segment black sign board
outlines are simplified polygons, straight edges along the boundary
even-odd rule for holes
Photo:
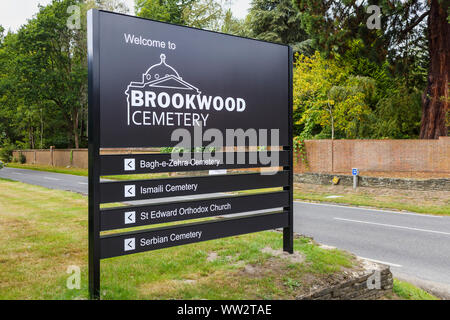
[[[289,207],[289,195],[288,191],[280,191],[282,192],[265,193],[250,195],[213,198],[197,200],[162,202],[155,204],[150,204],[110,208],[101,209],[101,231],[105,231],[133,227],[158,224],[179,221],[226,215],[244,212],[262,210],[270,208],[282,208]]]
[[[293,200],[292,94],[292,50],[287,46],[128,16],[94,9],[88,12],[89,118],[89,286],[91,297],[100,298],[100,263],[102,259],[265,230],[283,228],[284,251],[293,252]],[[111,181],[100,181],[101,176],[125,175],[229,169],[264,168],[279,169],[275,174],[240,173],[203,176]],[[193,140],[177,159],[172,153],[106,154],[112,148],[176,147],[180,140],[180,132],[190,135]],[[245,133],[236,147],[244,147],[243,151],[234,148],[208,153],[188,149],[211,146],[211,133],[223,135],[222,145],[227,147],[239,137],[228,131]],[[162,228],[149,228],[137,231],[103,234],[101,232],[220,216],[226,218],[197,223],[185,223]],[[229,192],[275,187],[283,190],[274,192],[263,192],[247,195],[234,195]],[[277,134],[265,140],[251,141],[251,131]],[[101,208],[101,204],[121,202],[115,207]],[[175,201],[171,198],[179,196],[190,197]],[[146,200],[144,204],[134,204],[138,200]],[[222,193],[212,197],[208,193]]]
[[[288,211],[284,212],[268,213],[262,214],[252,217],[241,217],[210,222],[186,224],[182,225],[163,228],[157,228],[144,231],[134,231],[112,235],[108,235],[101,237],[101,258],[107,258],[170,247],[180,245],[216,239],[236,235],[272,229],[287,227],[289,223]]]
[[[174,128],[185,128],[191,132],[198,123],[205,129],[216,128],[223,131],[228,128],[259,128],[272,129],[287,128],[289,116],[287,108],[280,107],[289,105],[286,81],[290,75],[286,63],[289,53],[288,47],[200,30],[99,11],[99,26],[101,33],[99,48],[101,78],[99,83],[100,113],[100,146],[104,148],[129,147],[165,147],[174,145],[170,138]],[[280,144],[285,145],[289,142],[288,134],[285,130],[280,133]]]
[[[125,154],[105,155],[101,157],[101,175],[125,175],[129,173],[149,173],[170,172],[191,171],[208,170],[231,169],[239,169],[255,167],[268,167],[273,165],[268,162],[261,162],[262,159],[257,156],[257,152],[237,152],[221,153],[217,152],[214,159],[207,160],[201,159],[197,154],[193,153],[185,160],[173,160],[170,154],[145,154],[129,155]],[[279,167],[289,166],[289,151],[274,151],[267,153],[272,157],[279,159]]]
[[[123,201],[130,201],[181,196],[221,192],[225,192],[263,188],[282,187],[289,184],[289,176],[287,171],[280,171],[273,175],[262,175],[258,173],[227,175],[188,177],[166,179],[136,180],[105,182],[100,185],[100,199],[101,203],[109,203]]]

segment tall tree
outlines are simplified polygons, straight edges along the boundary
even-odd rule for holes
[[[448,108],[449,100],[448,89],[449,83],[450,61],[450,25],[447,19],[449,10],[449,2],[442,0],[431,0],[431,6],[428,21],[428,28],[429,48],[430,62],[427,87],[423,96],[420,138],[427,139],[435,139],[441,136],[447,136],[448,132],[449,106]]]
[[[249,37],[252,35],[248,21],[248,19],[238,19],[233,16],[231,9],[229,9],[225,11],[220,29],[220,32],[236,35],[238,36]]]
[[[186,25],[185,15],[183,14],[184,10],[188,9],[192,7],[196,0],[135,0],[135,11],[137,16],[151,19],[183,25]]]
[[[85,39],[85,29],[68,28],[68,7],[72,5],[81,5],[82,1],[74,0],[66,0],[58,1],[54,0],[50,5],[40,8],[35,18],[32,19],[18,31],[17,36],[18,59],[15,68],[22,78],[20,83],[25,93],[26,103],[28,107],[43,102],[50,103],[59,110],[61,115],[67,124],[67,135],[74,146],[78,148],[80,144],[80,121],[81,111],[86,105],[87,76],[85,47],[76,45],[81,39]]]
[[[298,51],[305,48],[305,42],[308,38],[306,33],[301,24],[299,12],[297,8],[293,4],[291,0],[252,0],[251,7],[249,13],[248,23],[251,30],[251,36],[256,38],[262,40],[292,45],[294,50]]]
[[[89,9],[94,7],[97,8],[110,11],[121,13],[128,13],[129,9],[126,5],[122,0],[85,0],[86,6]]]
[[[216,0],[197,0],[189,6],[186,6],[183,10],[183,19],[186,25],[192,27],[205,29],[217,31],[220,29],[224,15],[223,10],[221,3]]]
[[[21,130],[17,124],[16,117],[17,113],[16,110],[21,98],[17,93],[17,78],[13,66],[17,55],[14,49],[14,45],[17,38],[16,34],[10,32],[4,36],[3,34],[3,30],[1,30],[0,41],[0,146],[4,147],[12,142],[12,143],[21,138]]]
[[[137,15],[141,17],[182,25],[211,30],[220,30],[224,15],[221,1],[213,0],[135,0],[135,10]]]
[[[389,62],[393,75],[401,75],[408,81],[411,74],[412,66],[423,65],[423,61],[429,60],[428,83],[423,100],[422,128],[420,138],[436,138],[441,135],[448,135],[446,116],[448,112],[449,36],[449,28],[447,18],[449,7],[449,2],[444,0],[369,0],[365,1],[349,0],[344,1],[332,0],[293,0],[301,11],[303,24],[314,40],[315,44],[320,51],[332,57],[344,54],[350,47],[352,40],[357,39],[363,41],[364,45],[361,50],[361,54],[381,66],[385,61]],[[378,5],[381,9],[381,29],[369,29],[366,24],[370,14],[366,12],[369,5]],[[427,28],[428,33],[423,40]],[[428,16],[428,26],[425,24]]]
[[[48,6],[39,6],[39,12],[15,33],[9,32],[0,42],[0,103],[2,107],[0,111],[0,134],[7,137],[6,141],[11,141],[21,147],[41,147],[51,145],[59,147],[87,146],[87,86],[86,35],[86,13],[88,9],[95,7],[113,11],[126,12],[126,6],[119,0],[54,0]]]
[[[397,0],[348,0],[344,1],[336,0],[293,0],[297,5],[301,13],[301,22],[313,40],[315,48],[325,55],[332,57],[343,54],[351,48],[352,42],[356,39],[361,40],[364,45],[361,49],[361,54],[368,57],[371,61],[382,64],[387,58],[392,66],[400,62],[405,50],[409,50],[423,35],[424,20],[428,14],[426,0],[418,0],[401,1]],[[380,29],[368,27],[367,23],[374,13],[368,13],[368,7],[375,4],[380,10]]]

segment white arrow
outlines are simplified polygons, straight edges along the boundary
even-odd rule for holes
[[[131,224],[135,223],[135,215],[136,217],[135,211],[130,211],[132,212],[125,212],[124,215],[125,220],[125,224]]]
[[[124,188],[124,197],[135,197],[135,185],[125,185]]]
[[[128,251],[135,250],[135,238],[128,238],[130,239],[125,239],[124,242],[124,251]]]
[[[127,171],[134,171],[135,169],[135,159],[124,159],[124,170]]]

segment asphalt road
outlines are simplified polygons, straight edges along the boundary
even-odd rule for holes
[[[294,230],[304,235],[313,237],[317,242],[349,251],[361,257],[378,262],[390,265],[392,273],[398,278],[412,282],[419,286],[428,288],[440,294],[446,293],[450,299],[450,217],[380,210],[325,204],[315,204],[300,202],[294,202],[295,211]]]
[[[430,288],[439,293],[448,293],[450,298],[450,217],[380,210],[325,204],[316,204],[296,201],[294,205],[294,228],[295,232],[311,237],[316,241],[325,245],[344,249],[364,258],[390,265],[394,276],[413,282],[420,286]],[[66,190],[86,194],[88,189],[87,178],[78,176],[10,168],[2,168],[0,172],[1,177],[54,189]]]
[[[0,177],[23,182],[30,184],[37,185],[52,189],[66,190],[88,195],[88,178],[86,177],[64,174],[55,173],[32,170],[11,168],[5,167],[0,170]]]

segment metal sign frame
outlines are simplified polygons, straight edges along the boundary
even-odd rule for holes
[[[93,9],[88,12],[88,68],[89,86],[88,93],[89,109],[88,113],[89,123],[89,227],[89,286],[90,298],[100,299],[100,261],[107,258],[237,235],[279,228],[283,228],[283,250],[293,254],[293,175],[292,110],[292,72],[293,58],[292,49],[288,47],[286,60],[288,71],[286,87],[288,98],[288,127],[279,129],[287,130],[289,141],[279,152],[280,166],[284,169],[274,175],[262,175],[258,173],[144,180],[101,182],[100,177],[106,175],[112,175],[163,172],[175,172],[180,170],[160,168],[153,170],[139,169],[131,173],[125,171],[124,161],[129,158],[137,160],[167,160],[171,154],[100,155],[100,35],[100,10]],[[158,194],[134,196],[132,200],[170,197],[191,194],[202,194],[274,187],[282,187],[283,191],[256,194],[197,199],[193,200],[110,208],[100,208],[102,203],[127,201],[127,191],[132,194],[141,187],[163,192],[164,188],[175,183],[179,186],[197,185],[194,190],[180,188],[169,194]],[[102,236],[100,232],[139,226],[150,226],[155,224],[208,217],[221,216],[237,213],[267,209],[282,208],[282,210],[233,218],[228,218],[198,223],[188,223],[174,226],[111,234]],[[186,166],[180,171],[189,171],[211,169],[259,168],[267,166],[260,163],[249,165],[229,165],[222,163],[216,167],[210,168],[203,166]],[[147,213],[157,210],[176,212],[192,212],[196,214],[174,215],[167,217],[151,216]],[[157,241],[150,246],[146,246],[145,238],[156,237]],[[197,208],[209,208],[222,208],[216,212],[203,211]],[[246,160],[252,152],[245,152]],[[134,19],[142,19],[137,17],[127,16]],[[239,152],[234,152],[235,158]]]

